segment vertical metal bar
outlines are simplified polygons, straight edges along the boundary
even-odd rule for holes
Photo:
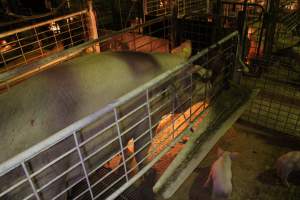
[[[84,34],[85,39],[86,41],[87,35],[84,22],[83,14],[79,15],[81,16],[81,21]]]
[[[78,150],[78,153],[82,167],[85,177],[89,190],[92,200],[94,200],[94,196],[92,191],[90,182],[88,176],[85,166],[83,158],[79,147],[79,143],[77,138],[76,136],[76,132],[73,132],[73,136],[75,141],[77,152]]]
[[[27,60],[24,54],[22,45],[21,45],[18,35],[18,33],[14,34],[16,35],[17,40],[20,47],[21,52],[25,62],[27,65]]]
[[[147,108],[149,123],[150,132],[151,142],[153,139],[152,124],[151,113],[151,111],[149,99],[149,88],[147,88],[146,93]]]
[[[74,45],[71,32],[70,28],[70,24],[68,20],[67,19],[68,28],[69,36],[70,34],[71,45],[73,48]]]
[[[126,178],[127,183],[129,179],[128,176],[127,170],[125,157],[124,150],[122,142],[122,138],[119,125],[119,121],[118,120],[116,107],[115,106],[114,111],[115,121],[117,128],[118,135],[120,147],[121,147],[121,151],[123,163],[123,165],[126,177]]]
[[[3,61],[4,66],[7,68],[7,64],[4,57],[2,52],[0,52],[1,56],[1,57]]]
[[[59,48],[58,45],[57,39],[56,36],[55,31],[52,31],[52,33],[54,37],[57,49]],[[54,23],[55,23],[55,22],[54,21]]]
[[[190,94],[191,92],[190,101],[190,107],[189,112],[190,110],[190,116],[189,114],[190,118],[190,122],[192,122],[192,112],[193,100],[192,96],[193,98],[193,75],[194,74],[190,73],[190,78],[191,84],[190,82],[191,86],[191,90]],[[195,89],[196,91],[196,88]]]
[[[31,179],[27,169],[24,162],[21,163],[21,164],[24,171],[27,179],[30,184],[30,185],[37,200],[40,200],[40,198],[34,185]]]
[[[44,55],[44,54],[41,44],[41,40],[39,38],[37,31],[36,32],[36,27],[34,27],[34,31],[37,38],[38,44],[42,55]]]

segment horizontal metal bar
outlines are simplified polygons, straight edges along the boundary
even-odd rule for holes
[[[123,165],[122,161],[121,164],[116,167],[116,168],[112,170],[108,173],[106,174],[90,186],[92,187],[90,188],[93,188],[101,182],[110,175],[114,173],[116,171],[121,167],[123,166]]]
[[[6,32],[0,34],[0,38],[6,37],[14,34],[22,32],[35,28],[45,25],[55,22],[72,17],[76,16],[77,15],[81,15],[87,13],[87,10],[83,10],[78,12],[77,12],[60,17],[58,17],[54,19],[48,20],[44,22],[39,23],[22,28],[21,28]]]
[[[73,199],[73,200],[77,200],[78,199],[82,196],[88,192],[89,192],[89,188],[88,188],[82,192],[77,196],[74,198]]]
[[[78,180],[74,183],[72,184],[68,187],[62,191],[54,197],[51,199],[54,200],[58,198],[63,194],[69,190],[80,182],[84,180],[86,178],[84,176]]]
[[[162,104],[151,112],[150,114],[151,116],[160,110],[164,107],[172,102],[174,100],[171,98],[168,100],[163,104]]]
[[[122,120],[126,118],[137,111],[143,107],[147,105],[146,101],[145,103],[142,104],[128,113],[120,118],[118,120],[118,122],[124,121]]]
[[[140,124],[147,119],[148,119],[148,115],[146,115],[146,116],[137,122],[129,128],[122,132],[120,136],[123,136],[133,129],[135,128]]]
[[[113,158],[119,154],[121,154],[122,150],[119,151],[104,161],[95,168],[88,173],[88,176],[92,175],[92,174],[102,167],[108,162],[113,159]]]
[[[74,147],[74,148],[68,151],[62,155],[52,161],[41,168],[37,171],[30,175],[31,179],[32,178],[37,175],[44,171],[46,169],[50,167],[54,164],[63,159],[67,156],[74,152],[75,150],[76,152],[76,147]]]
[[[38,189],[37,188],[37,192],[40,192],[50,185],[52,184],[59,179],[71,171],[77,167],[81,164],[80,161],[79,162],[75,164],[71,167],[64,171],[64,172],[57,176],[46,184],[41,187]]]
[[[118,136],[114,138],[99,148],[97,149],[93,152],[84,158],[84,161],[86,161],[101,151],[110,145],[117,140],[118,140]]]
[[[93,198],[96,199],[100,197],[102,195],[109,189],[114,185],[119,182],[119,181],[125,177],[127,176],[125,175],[122,176],[111,184],[104,190]]]
[[[27,200],[32,198],[33,196],[34,198],[34,194],[33,193],[29,195],[22,200]]]
[[[141,147],[136,151],[132,154],[134,155],[132,155],[125,160],[125,162],[129,161],[130,160],[136,155],[141,152],[144,148],[152,143],[151,139],[150,141],[147,142]]]
[[[26,178],[22,180],[17,183],[16,183],[12,186],[2,192],[1,191],[0,197],[4,196],[6,194],[15,189],[26,182],[27,182],[27,179]]]
[[[79,147],[81,147],[96,137],[100,135],[114,126],[115,126],[115,122],[113,122],[113,123],[106,127],[100,131],[98,132],[94,135],[85,140],[79,144]]]

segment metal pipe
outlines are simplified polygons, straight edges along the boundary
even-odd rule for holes
[[[21,165],[25,173],[27,179],[30,185],[35,197],[36,197],[37,200],[40,200],[39,194],[38,193],[32,180],[31,179],[25,164],[26,163],[22,162]]]

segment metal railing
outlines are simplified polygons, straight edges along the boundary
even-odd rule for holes
[[[32,62],[40,58],[65,49],[82,43],[88,39],[88,34],[86,24],[87,19],[86,16],[87,11],[83,10],[75,13],[53,19],[14,30],[6,32],[0,34],[0,72],[6,71]]]
[[[72,194],[72,199],[88,198],[93,199],[113,199],[136,181],[140,177],[156,162],[163,156],[165,149],[170,148],[170,143],[164,144],[163,141],[171,137],[174,142],[178,136],[173,134],[180,128],[191,122],[206,109],[207,105],[212,105],[216,97],[227,84],[228,80],[232,78],[236,59],[238,36],[237,31],[227,37],[217,44],[200,52],[181,65],[177,66],[120,98],[98,111],[78,121],[38,144],[25,151],[8,161],[0,165],[0,198],[19,199],[58,199],[63,196]],[[165,126],[160,132],[172,127],[158,144],[149,152],[149,147],[156,136],[160,134],[155,131],[163,116],[172,113],[182,113],[173,119],[169,126]],[[199,65],[213,72],[213,78],[209,81],[195,79],[194,72],[200,69]],[[120,157],[120,162],[113,168],[107,168],[106,164],[116,157]],[[129,154],[130,146],[127,138],[132,138],[135,145],[134,151]],[[150,163],[146,160],[154,154],[158,155]],[[197,103],[200,104],[195,111],[190,108]],[[178,124],[174,125],[180,117],[185,119]],[[135,167],[130,164],[133,159],[137,160]],[[158,148],[164,150],[156,152]],[[137,168],[137,174],[134,173]]]

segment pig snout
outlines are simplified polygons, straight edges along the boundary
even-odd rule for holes
[[[239,153],[224,151],[218,148],[218,154],[219,156],[217,160],[213,163],[207,180],[204,185],[205,187],[209,186],[210,182],[212,182],[212,199],[216,199],[223,198],[227,199],[230,195],[232,191],[232,176],[231,165],[232,159]]]
[[[300,170],[300,151],[291,151],[293,152],[289,152],[279,157],[276,163],[276,168],[278,177],[280,178],[284,185],[289,186],[289,184],[287,180],[289,175],[292,171],[295,171]]]

